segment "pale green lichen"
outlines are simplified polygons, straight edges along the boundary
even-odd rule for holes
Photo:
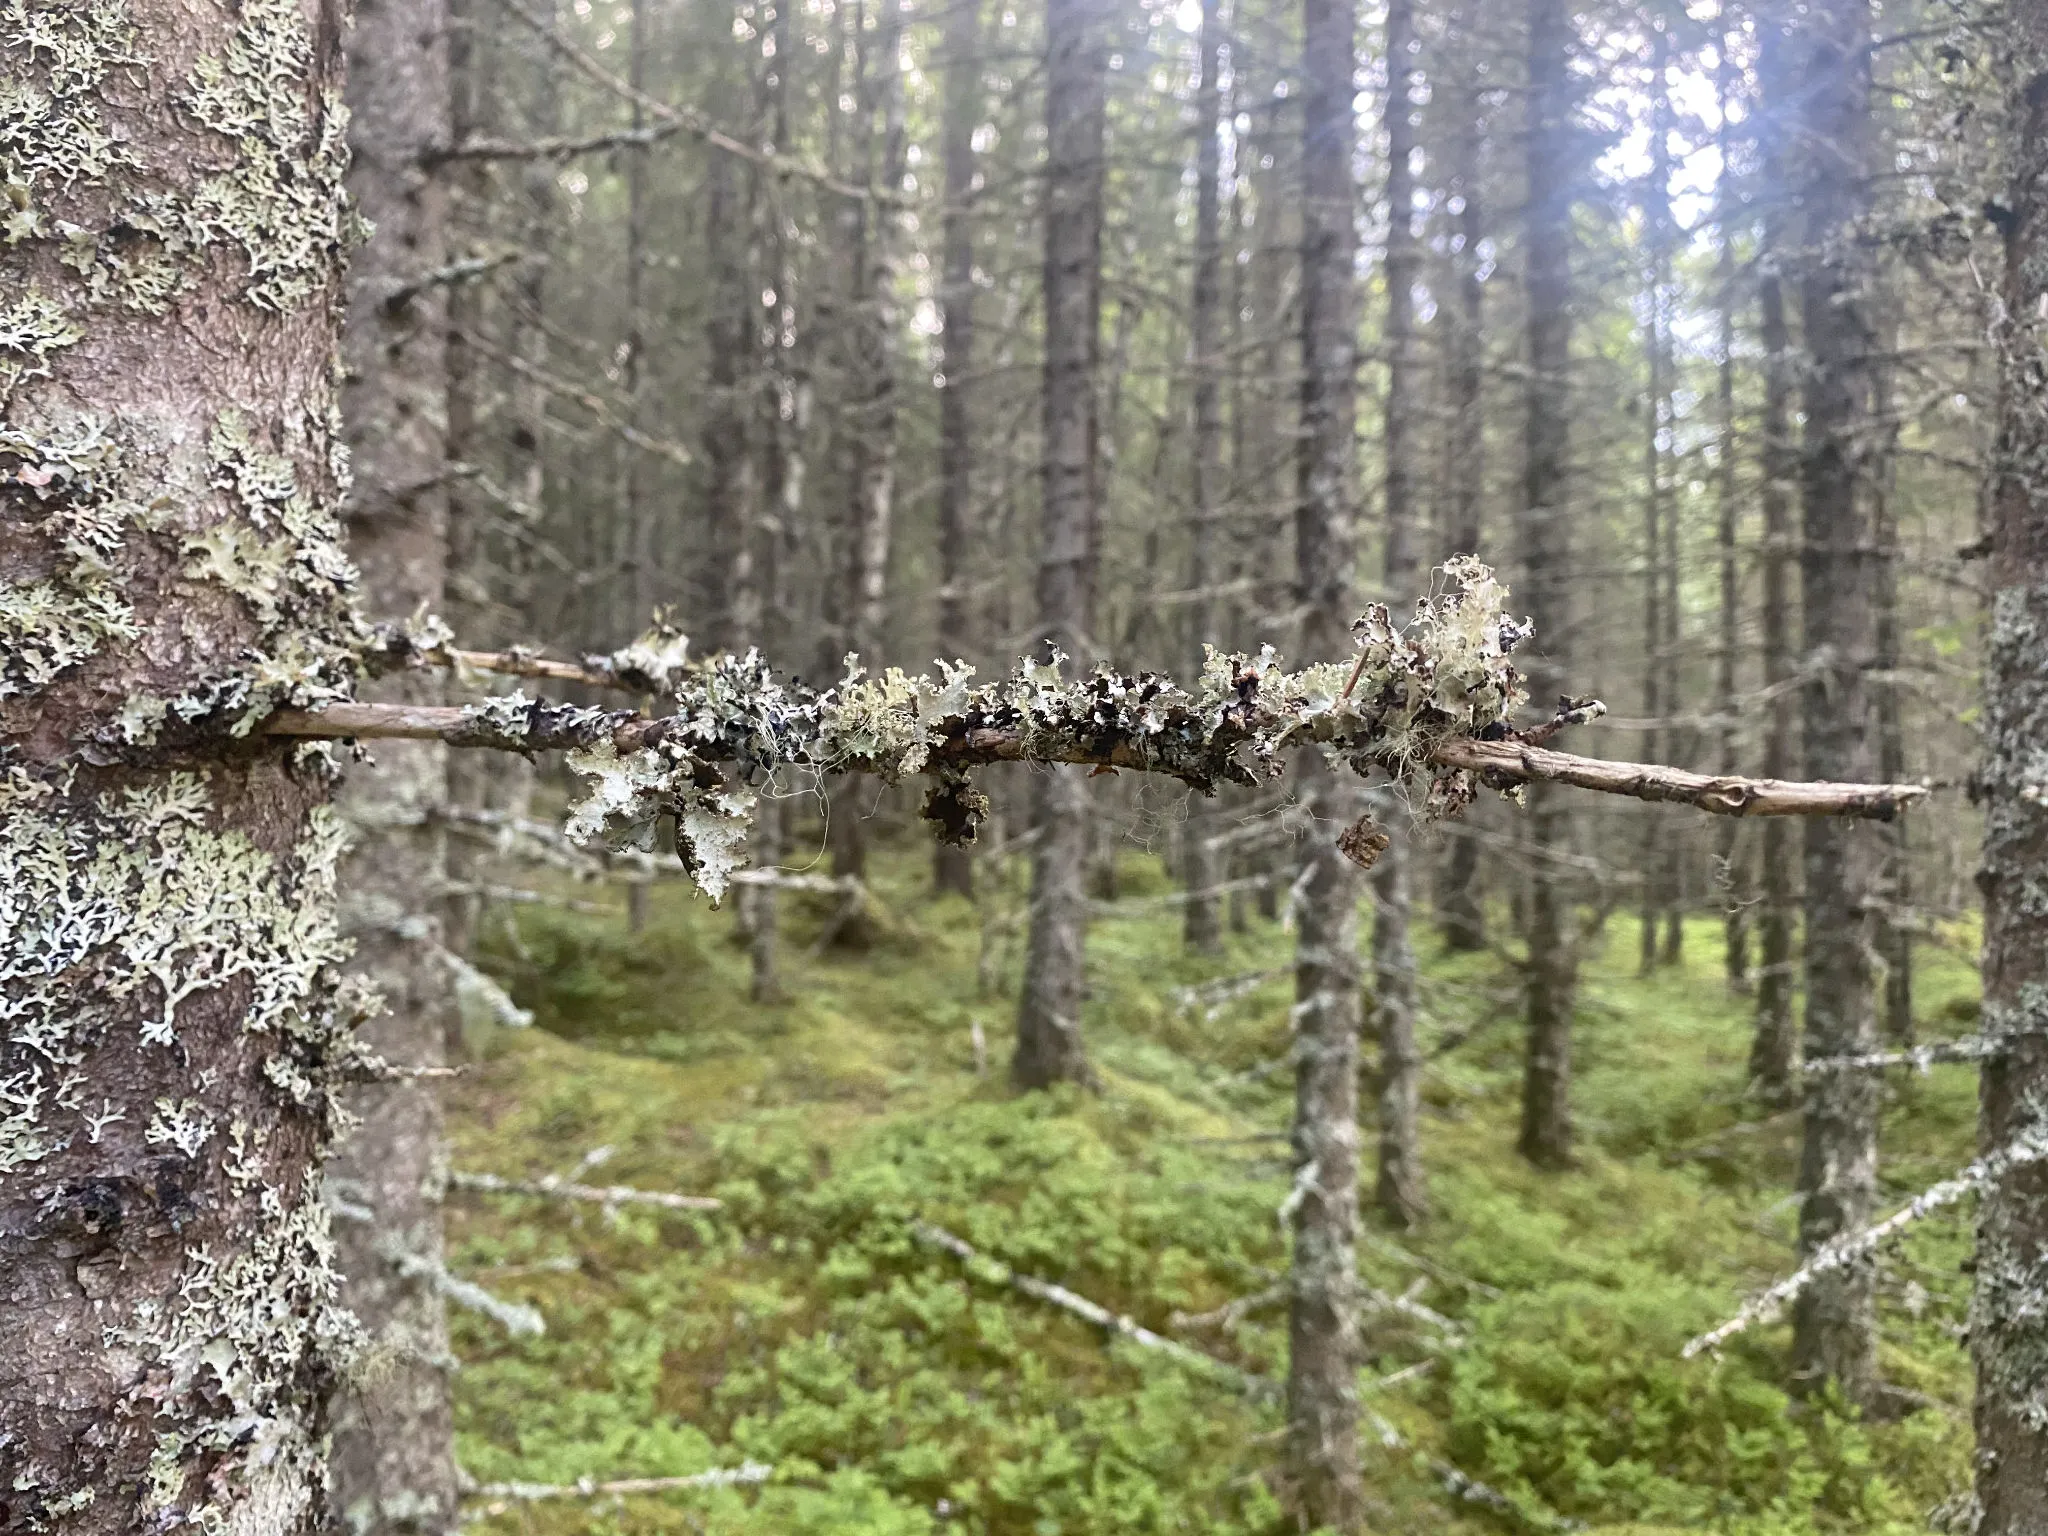
[[[86,3],[54,4],[47,0],[10,0],[0,11],[0,45],[39,70],[39,79],[11,68],[0,79],[0,240],[9,245],[52,232],[36,198],[46,188],[98,182],[131,158],[104,121],[101,108],[108,79],[115,71],[143,63],[126,9],[120,0],[90,0]]]
[[[338,817],[324,806],[310,811],[298,842],[282,858],[258,847],[240,830],[218,828],[217,793],[206,774],[173,772],[111,792],[84,793],[69,772],[50,778],[16,765],[0,779],[0,1061],[0,1170],[36,1163],[76,1143],[97,1143],[109,1126],[146,1116],[143,1142],[188,1160],[203,1158],[222,1136],[213,1072],[188,1068],[180,1035],[185,1009],[232,986],[245,1036],[261,1038],[267,1074],[330,1128],[341,1119],[333,1071],[351,1024],[336,1000],[335,971],[348,952],[335,910],[336,869],[345,838]],[[319,1484],[316,1384],[347,1362],[356,1336],[339,1304],[318,1180],[282,1190],[265,1178],[261,1147],[246,1117],[228,1118],[225,1168],[230,1189],[262,1205],[231,1254],[190,1246],[176,1297],[144,1300],[105,1325],[104,1347],[140,1358],[149,1418],[162,1426],[149,1480],[149,1507],[201,1531],[290,1529]],[[162,1054],[161,1091],[141,1105],[84,1100],[94,1052],[118,1037]]]
[[[186,103],[195,120],[239,147],[234,167],[202,179],[187,211],[191,229],[203,240],[231,243],[241,249],[249,268],[244,297],[260,308],[282,311],[300,308],[324,291],[332,276],[335,258],[356,236],[359,226],[343,187],[348,162],[346,110],[337,92],[323,90],[315,107],[308,99],[311,47],[303,7],[294,0],[248,0],[224,56],[202,58],[195,66]]]
[[[588,786],[567,823],[571,840],[607,839],[651,848],[660,818],[674,818],[679,855],[706,894],[721,896],[743,856],[756,783],[780,767],[816,772],[860,770],[892,782],[924,772],[938,780],[925,814],[959,840],[971,838],[983,804],[967,782],[964,765],[976,761],[975,737],[1002,742],[1005,756],[1032,760],[1110,762],[1168,773],[1206,792],[1222,781],[1255,783],[1279,773],[1288,750],[1316,744],[1361,772],[1380,770],[1400,780],[1428,775],[1439,811],[1470,794],[1469,780],[1430,768],[1435,747],[1503,723],[1524,698],[1511,655],[1529,628],[1506,613],[1507,591],[1479,561],[1461,557],[1443,566],[1437,587],[1401,627],[1377,604],[1356,625],[1358,654],[1289,672],[1269,646],[1257,658],[1211,652],[1193,693],[1153,674],[1129,676],[1104,667],[1069,681],[1059,659],[1023,663],[1012,677],[976,686],[971,667],[942,661],[937,678],[889,670],[869,679],[850,656],[843,681],[823,694],[778,681],[755,652],[685,666],[671,678],[666,721],[631,751],[618,749],[613,718],[506,695],[469,709],[462,734],[475,744],[520,747],[535,726],[578,744],[567,760]]]
[[[4,404],[23,380],[48,376],[50,357],[80,342],[85,332],[64,305],[31,284],[26,292],[9,304],[0,305],[0,404]]]

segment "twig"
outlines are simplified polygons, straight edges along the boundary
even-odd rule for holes
[[[1002,1262],[984,1256],[958,1236],[922,1220],[912,1222],[912,1231],[919,1240],[948,1252],[965,1263],[986,1265],[1003,1284],[1059,1307],[1111,1333],[1147,1348],[1157,1350],[1202,1374],[1224,1381],[1248,1396],[1265,1396],[1273,1390],[1272,1383],[1216,1358],[1166,1338],[1059,1285],[1019,1273]]]
[[[1974,1161],[1954,1177],[1930,1187],[1885,1220],[1823,1243],[1797,1272],[1746,1301],[1734,1317],[1688,1342],[1681,1353],[1685,1359],[1714,1348],[1755,1324],[1772,1320],[1785,1304],[1797,1296],[1822,1275],[1843,1269],[1867,1256],[1908,1225],[1933,1212],[1956,1203],[2012,1169],[2048,1160],[2048,1127],[2039,1127],[2012,1145]]]
[[[387,293],[380,302],[387,313],[396,313],[421,293],[437,286],[450,286],[480,278],[501,267],[532,258],[526,253],[515,250],[504,252],[492,257],[473,257],[463,258],[405,281]]]
[[[1929,793],[1923,785],[1808,782],[1698,774],[1666,766],[1589,758],[1516,742],[1462,738],[1441,743],[1431,754],[1433,764],[1476,772],[1490,784],[1508,786],[1540,781],[1557,782],[1588,790],[1649,801],[1688,804],[1708,813],[1733,816],[1847,816],[1888,821],[1907,805]]]
[[[531,1196],[587,1202],[610,1207],[632,1204],[653,1206],[669,1210],[702,1211],[723,1209],[718,1198],[639,1189],[627,1186],[592,1186],[566,1181],[550,1175],[536,1180],[518,1180],[480,1171],[457,1171],[449,1173],[449,1187],[480,1192]]]
[[[896,204],[905,201],[899,193],[849,184],[768,147],[752,146],[714,126],[699,110],[666,103],[637,89],[562,34],[554,25],[515,0],[498,0],[500,4],[588,78],[665,124],[710,146],[760,166],[779,177],[805,179],[826,190],[852,199]]]
[[[1215,1327],[1227,1332],[1233,1330],[1250,1314],[1287,1300],[1290,1291],[1282,1281],[1250,1295],[1233,1299],[1211,1312],[1192,1314],[1175,1311],[1170,1318],[1171,1325],[1179,1329]]]
[[[527,1304],[504,1300],[477,1284],[453,1275],[439,1262],[397,1247],[386,1247],[385,1258],[404,1276],[425,1281],[448,1300],[490,1317],[513,1336],[539,1336],[545,1334],[545,1320],[538,1310]]]

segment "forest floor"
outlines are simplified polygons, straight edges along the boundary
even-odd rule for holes
[[[752,1005],[733,921],[680,883],[656,886],[642,933],[617,914],[500,906],[487,923],[483,961],[537,1017],[532,1030],[488,1032],[451,1098],[456,1167],[719,1196],[723,1209],[701,1215],[459,1191],[451,1198],[450,1263],[456,1275],[540,1310],[546,1334],[519,1338],[471,1310],[454,1319],[459,1456],[479,1482],[573,1483],[772,1464],[766,1487],[484,1504],[480,1533],[983,1533],[1024,1536],[1279,1532],[1280,1404],[1163,1352],[1121,1340],[914,1236],[920,1220],[1251,1374],[1284,1377],[1290,935],[1256,917],[1217,959],[1188,957],[1157,860],[1126,856],[1115,909],[1090,931],[1087,1037],[1103,1090],[1015,1097],[1005,1085],[1016,929],[991,996],[976,994],[984,913],[1021,913],[1022,875],[982,903],[930,898],[925,850],[879,851],[872,882],[884,911],[869,949],[806,955],[833,898],[784,896],[786,1004]],[[1790,1268],[1797,1119],[1744,1097],[1749,1004],[1725,989],[1718,922],[1690,924],[1683,966],[1638,980],[1634,921],[1614,919],[1585,969],[1575,1042],[1579,1168],[1542,1176],[1514,1157],[1520,1041],[1512,965],[1498,955],[1449,956],[1423,927],[1424,1146],[1435,1216],[1419,1233],[1397,1234],[1367,1219],[1359,1269],[1378,1300],[1366,1320],[1367,1473],[1377,1529],[1391,1531],[1917,1531],[1941,1528],[1969,1484],[1968,1204],[1922,1221],[1883,1267],[1883,1369],[1915,1411],[1877,1424],[1787,1397],[1782,1324],[1737,1338],[1718,1359],[1681,1360],[1681,1345]],[[1882,1169],[1888,1204],[1957,1169],[1973,1155],[1974,1071],[1888,1075]],[[1923,1041],[1974,1028],[1973,934],[1956,930],[1920,950],[1918,1010]],[[1259,971],[1266,979],[1212,1007],[1176,990]]]

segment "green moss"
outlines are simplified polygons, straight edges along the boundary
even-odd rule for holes
[[[729,924],[677,886],[657,887],[643,934],[612,918],[521,907],[493,916],[486,961],[538,1020],[455,1092],[457,1163],[519,1174],[566,1173],[604,1146],[603,1181],[720,1194],[727,1209],[705,1217],[602,1212],[537,1201],[462,1202],[451,1210],[451,1262],[548,1315],[548,1337],[520,1342],[456,1319],[458,1425],[463,1463],[482,1479],[685,1474],[754,1457],[783,1469],[768,1491],[628,1500],[616,1508],[530,1506],[483,1531],[654,1533],[694,1522],[723,1536],[823,1527],[857,1534],[938,1526],[992,1535],[1284,1530],[1268,1489],[1278,1416],[914,1245],[906,1223],[926,1216],[1004,1260],[1269,1376],[1285,1370],[1285,1311],[1256,1310],[1235,1331],[1176,1329],[1172,1319],[1266,1288],[1287,1261],[1275,1212],[1285,1195],[1291,937],[1257,921],[1218,961],[1184,954],[1174,907],[1133,907],[1092,926],[1087,1037],[1106,1092],[1012,1097],[1000,1084],[1017,955],[1005,959],[997,996],[977,996],[978,918],[966,902],[926,898],[927,855],[920,845],[875,853],[871,876],[899,937],[858,958],[805,958],[831,902],[785,899],[787,1006],[753,1006]],[[1753,1536],[1919,1529],[1919,1515],[1969,1483],[1962,1212],[1932,1217],[1886,1262],[1885,1371],[1934,1405],[1894,1424],[1795,1406],[1784,1390],[1782,1340],[1769,1332],[1714,1361],[1682,1362],[1678,1347],[1791,1262],[1787,1188],[1797,1133],[1743,1099],[1749,1018],[1719,981],[1718,923],[1692,924],[1685,970],[1637,981],[1633,930],[1619,922],[1586,966],[1578,1097],[1589,1146],[1578,1171],[1538,1176],[1512,1154],[1520,1049],[1514,982],[1490,957],[1425,954],[1423,1043],[1466,1042],[1431,1059],[1424,1136],[1437,1219],[1395,1243],[1369,1224],[1360,1255],[1368,1282],[1455,1317],[1473,1341],[1371,1403],[1419,1447],[1502,1489],[1537,1522],[1560,1515],[1606,1530],[1710,1529]],[[1906,1189],[1970,1157],[1972,1072],[1947,1066],[1897,1085],[1886,1129],[1886,1175]],[[1497,1531],[1497,1518],[1448,1500],[1421,1458],[1372,1447],[1367,1472],[1387,1530]],[[1370,1379],[1426,1359],[1427,1331],[1384,1313],[1367,1320]],[[1968,964],[1931,947],[1921,958],[1925,1033],[1968,987]],[[1280,973],[1207,1014],[1178,1005],[1175,987],[1267,969]],[[981,888],[992,916],[1024,906],[1016,871]],[[1161,886],[1156,860],[1127,854],[1119,885],[1133,893]],[[993,1080],[973,1076],[975,1023],[988,1042]]]

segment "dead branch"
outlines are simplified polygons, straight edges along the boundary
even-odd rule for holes
[[[565,36],[554,25],[516,0],[498,0],[499,4],[537,34],[550,47],[585,76],[663,124],[719,150],[759,166],[779,178],[800,178],[841,196],[859,200],[896,204],[905,201],[896,190],[864,187],[838,180],[827,172],[766,146],[751,145],[718,128],[699,110],[667,103],[640,91]]]
[[[449,1174],[449,1187],[478,1192],[532,1196],[592,1203],[614,1208],[621,1205],[647,1205],[669,1210],[702,1211],[723,1209],[718,1198],[639,1189],[627,1186],[589,1186],[549,1176],[534,1180],[516,1180],[485,1172],[455,1171]]]
[[[1433,766],[1471,771],[1496,788],[1551,781],[1598,793],[1687,805],[1714,814],[1733,816],[1844,816],[1887,821],[1928,792],[1922,785],[1808,782],[1700,774],[1660,765],[1591,758],[1507,740],[1460,738],[1439,743],[1427,757]],[[479,734],[472,711],[460,707],[343,703],[316,710],[281,710],[265,723],[267,734],[310,738],[439,739],[454,747],[508,747],[501,733]],[[1116,737],[1091,744],[1056,742],[1040,751],[1020,729],[973,729],[963,719],[940,723],[949,733],[931,755],[933,762],[956,768],[1017,761],[1068,763],[1186,776],[1168,764],[1152,758],[1142,743]],[[671,728],[668,720],[620,713],[601,726],[585,720],[553,727],[541,720],[514,749],[528,751],[586,749],[607,742],[622,752],[656,744]]]
[[[1067,1311],[1111,1333],[1149,1349],[1157,1350],[1204,1375],[1224,1381],[1249,1396],[1265,1396],[1273,1390],[1271,1382],[1148,1330],[1126,1316],[1115,1313],[1059,1285],[1019,1273],[1007,1265],[981,1254],[963,1239],[921,1219],[912,1223],[912,1232],[921,1241],[944,1250],[968,1265],[980,1264],[992,1271],[1002,1284]]]
[[[467,1495],[471,1499],[528,1502],[572,1498],[590,1499],[764,1483],[773,1473],[773,1467],[749,1461],[734,1469],[715,1469],[687,1476],[620,1479],[600,1482],[586,1477],[572,1484],[544,1484],[520,1482],[504,1482],[479,1485]]]

